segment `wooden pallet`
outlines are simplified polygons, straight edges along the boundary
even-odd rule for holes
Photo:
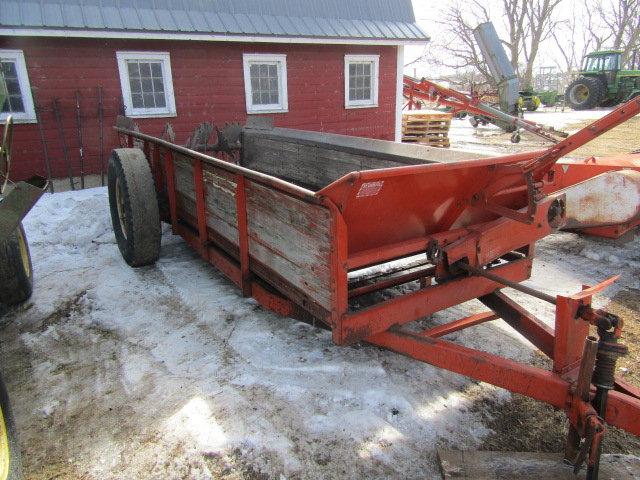
[[[447,113],[414,111],[412,112],[404,113],[402,119],[402,142],[415,143],[445,148],[450,146],[448,136],[452,115]]]

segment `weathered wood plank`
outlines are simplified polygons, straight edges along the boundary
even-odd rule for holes
[[[324,308],[329,310],[331,305],[331,297],[330,286],[326,285],[321,285],[318,281],[314,280],[313,273],[302,269],[293,264],[285,258],[278,255],[274,255],[273,251],[265,247],[262,243],[254,241],[250,237],[249,248],[251,257],[256,259],[272,270],[276,272],[294,286],[303,291]]]
[[[396,157],[379,152],[373,152],[369,155],[348,151],[338,145],[333,145],[326,143],[315,144],[288,137],[278,137],[276,135],[250,131],[245,133],[241,165],[278,177],[288,179],[295,183],[318,190],[347,174],[355,171],[423,164],[427,162],[424,158]]]
[[[317,205],[313,205],[279,192],[251,182],[247,182],[247,200],[250,255],[305,292],[315,301],[326,309],[331,309],[330,248],[330,215],[327,209]]]

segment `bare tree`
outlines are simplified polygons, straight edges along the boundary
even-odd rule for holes
[[[462,3],[458,0],[442,11],[439,23],[443,26],[444,34],[433,44],[432,63],[449,69],[462,70],[475,69],[480,72],[485,81],[495,86],[495,82],[491,76],[488,67],[474,38],[473,29],[480,23],[489,21],[489,13],[483,3],[477,0]]]
[[[558,21],[553,18],[554,11],[564,0],[503,0],[496,11],[491,15],[484,1],[472,0],[464,3],[457,1],[442,11],[440,23],[444,26],[445,33],[441,36],[445,39],[435,44],[440,66],[464,69],[471,67],[477,69],[489,84],[495,85],[495,81],[492,77],[473,36],[473,29],[479,24],[490,20],[492,16],[496,18],[503,18],[508,40],[503,40],[511,62],[519,76],[523,87],[530,87],[532,83],[533,67],[539,52],[541,43],[549,38]]]
[[[613,49],[622,50],[622,66],[626,65],[633,51],[640,47],[640,0],[596,0],[591,2],[591,6],[594,13],[595,20],[590,29],[593,37],[596,41],[596,48],[601,49],[606,45]]]
[[[526,12],[528,27],[528,34],[525,38],[523,43],[524,55],[526,63],[524,70],[520,78],[523,88],[531,88],[533,81],[533,67],[541,45],[552,33],[560,21],[554,19],[554,11],[564,0],[523,0],[529,4]]]

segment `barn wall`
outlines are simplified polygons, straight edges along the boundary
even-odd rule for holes
[[[74,174],[79,174],[79,154],[74,92],[80,89],[86,174],[100,172],[97,86],[103,86],[105,115],[105,161],[118,140],[111,128],[121,108],[122,102],[116,55],[118,50],[170,51],[177,117],[135,120],[146,134],[160,135],[167,120],[172,122],[178,142],[184,142],[196,124],[212,120],[217,124],[231,121],[246,122],[242,53],[287,53],[289,113],[264,115],[272,117],[276,126],[322,131],[390,140],[394,139],[396,95],[396,47],[390,46],[259,44],[219,42],[163,41],[2,37],[0,47],[23,50],[36,105],[41,108],[40,115],[55,178],[67,175],[59,134],[51,107],[54,98],[59,98],[65,137],[68,145]],[[344,55],[354,53],[380,54],[379,108],[344,109]],[[42,145],[36,123],[15,126],[13,176],[17,179],[45,173]]]

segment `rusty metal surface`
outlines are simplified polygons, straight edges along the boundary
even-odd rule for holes
[[[640,218],[640,167],[638,171],[628,169],[606,172],[562,190],[567,199],[566,223],[565,228],[574,229],[630,223]]]
[[[15,229],[43,194],[46,189],[48,184],[47,180],[42,177],[33,177],[27,181],[18,182],[4,195],[0,199],[0,243],[4,242]]]

